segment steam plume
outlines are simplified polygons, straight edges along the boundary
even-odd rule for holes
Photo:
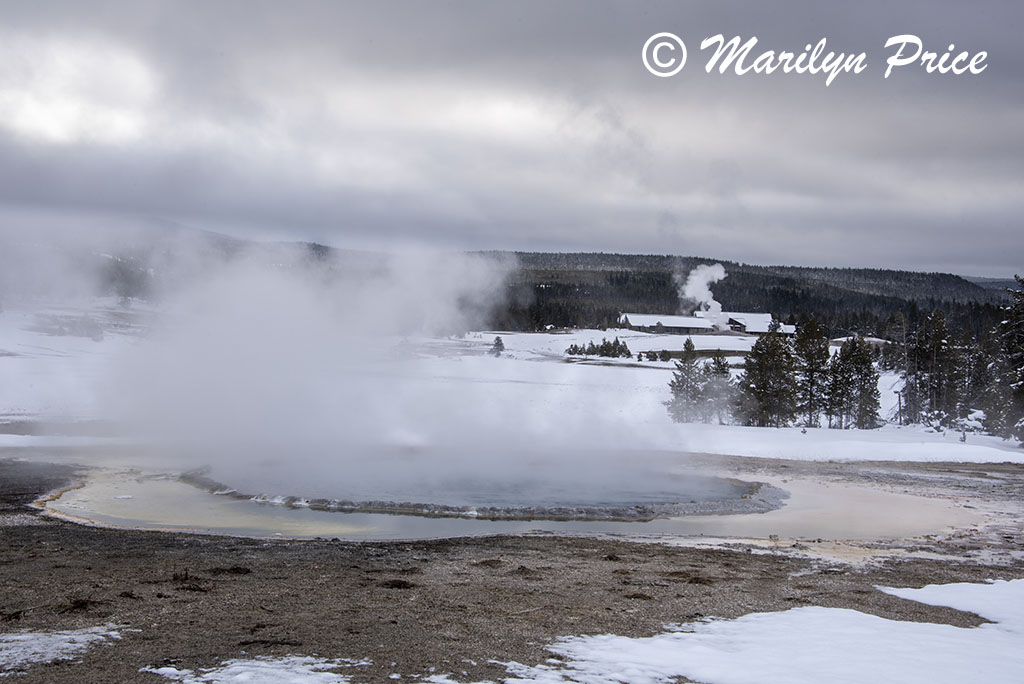
[[[695,303],[698,309],[706,312],[704,316],[717,327],[723,325],[721,304],[715,300],[709,285],[726,277],[726,272],[721,263],[710,265],[701,265],[692,270],[683,282],[681,274],[677,274],[676,281],[679,288],[679,295],[681,302]]]

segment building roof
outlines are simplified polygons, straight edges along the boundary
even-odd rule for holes
[[[708,330],[713,330],[712,322],[703,318],[688,316],[653,314],[623,313],[620,317],[620,323],[624,323],[627,318],[631,326],[637,327],[654,328],[660,323],[664,328],[686,328]]]
[[[743,326],[746,332],[761,334],[768,332],[773,318],[771,313],[751,313],[729,312],[723,312],[723,315],[728,318],[731,324],[735,323]]]
[[[722,311],[721,319],[728,320],[729,324],[742,326],[745,332],[755,334],[764,334],[768,332],[773,319],[772,313],[764,313],[728,312]],[[792,325],[780,324],[779,332],[783,334],[795,334],[796,326]],[[698,311],[693,315],[706,318],[708,312]]]

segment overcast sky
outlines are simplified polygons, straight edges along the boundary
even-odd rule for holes
[[[44,2],[0,2],[0,227],[60,223],[86,230],[105,222],[174,222],[252,238],[314,240],[339,246],[383,248],[421,244],[444,248],[648,252],[709,256],[756,263],[891,267],[1005,277],[1024,270],[1024,50],[1020,37],[1024,6],[1019,1],[808,2],[595,2],[390,2]],[[862,74],[842,73],[826,88],[824,75],[705,73],[701,40],[717,33],[759,38],[755,53],[770,49],[797,52],[824,37],[833,51],[868,54]],[[921,37],[927,50],[987,51],[986,70],[978,75],[926,74],[921,67],[905,66],[884,79],[887,38],[907,32]],[[679,35],[689,48],[687,66],[673,78],[656,78],[643,67],[640,50],[649,36],[665,30]]]

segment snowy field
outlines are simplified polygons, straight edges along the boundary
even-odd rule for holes
[[[26,419],[63,420],[87,420],[97,417],[96,399],[98,387],[109,370],[111,360],[122,354],[146,332],[153,311],[137,305],[129,309],[119,306],[115,298],[86,300],[77,306],[37,303],[29,310],[9,304],[0,311],[0,421]]]
[[[1017,684],[1024,672],[1024,579],[977,584],[930,585],[919,589],[878,587],[882,591],[904,599],[974,613],[990,621],[975,628],[890,620],[853,610],[809,606],[778,612],[749,614],[733,620],[708,619],[665,627],[667,631],[645,639],[612,635],[566,636],[547,647],[554,657],[541,664],[501,663],[508,671],[507,684],[663,684],[680,677],[709,684],[792,684],[900,682],[905,684],[978,681],[987,684]],[[196,671],[169,666],[150,666],[141,671],[186,684],[344,684],[352,680],[347,673],[369,664],[366,660],[327,658],[305,655],[291,655],[284,657],[238,658]],[[0,677],[14,675],[46,662],[82,659],[90,648],[116,647],[124,628],[113,624],[78,630],[55,632],[22,632],[0,635]],[[390,680],[406,679],[444,684],[491,684],[462,680],[457,673],[433,671],[411,676],[392,673]]]
[[[617,337],[634,351],[681,349],[684,337],[619,330],[543,333],[478,332],[451,338],[406,338],[389,340],[387,359],[376,356],[357,366],[360,373],[373,377],[401,377],[401,396],[392,399],[419,418],[406,427],[394,421],[392,438],[413,443],[428,438],[433,420],[422,406],[441,405],[460,419],[464,429],[513,426],[522,434],[607,446],[802,460],[849,461],[876,460],[992,462],[1024,462],[1024,453],[1016,444],[977,433],[959,434],[891,424],[877,430],[769,429],[701,424],[673,424],[664,409],[673,362],[567,357],[564,352],[568,346]],[[0,313],[0,420],[29,420],[65,424],[106,418],[109,400],[109,377],[119,369],[131,348],[147,344],[147,322],[155,313],[146,308],[123,309],[107,298],[79,308],[53,308],[30,312],[11,307]],[[49,446],[103,443],[95,437],[0,434],[0,447]],[[745,352],[753,345],[754,336],[698,335],[692,338],[698,349]],[[900,378],[883,374],[880,383],[883,416],[894,417]],[[501,336],[506,350],[499,359],[486,354],[496,336]],[[229,400],[233,388],[219,388]],[[280,363],[288,364],[288,351],[284,352]],[[331,381],[329,367],[321,381]]]

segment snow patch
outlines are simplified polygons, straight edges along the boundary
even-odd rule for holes
[[[681,626],[679,630],[645,638],[633,638],[611,635],[565,637],[548,648],[563,659],[534,666],[505,663],[512,677],[502,680],[508,684],[663,684],[681,677],[710,684],[798,684],[883,682],[920,683],[981,681],[987,684],[1016,684],[1024,671],[1024,579],[980,584],[931,585],[922,589],[882,589],[888,593],[921,602],[969,611],[999,622],[966,629],[948,625],[890,620],[848,609],[801,607],[782,612],[750,614],[734,620],[709,620]],[[425,681],[457,683],[448,676]]]
[[[21,673],[30,665],[50,663],[65,660],[73,660],[92,647],[102,645],[110,645],[112,641],[121,638],[119,630],[125,629],[123,625],[107,624],[107,625],[81,629],[52,632],[18,632],[0,635],[0,678]]]
[[[351,678],[331,671],[342,668],[370,665],[368,660],[328,659],[300,656],[288,656],[280,658],[260,657],[252,659],[237,659],[225,661],[218,667],[196,671],[171,667],[146,667],[139,671],[156,674],[171,680],[188,684],[229,684],[236,683],[257,684],[348,684]]]

